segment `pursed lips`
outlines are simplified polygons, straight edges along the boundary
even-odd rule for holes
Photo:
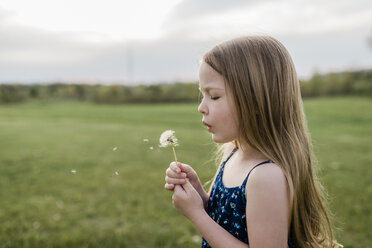
[[[201,122],[206,126],[207,126],[208,131],[211,132],[212,126],[207,123],[204,121]]]

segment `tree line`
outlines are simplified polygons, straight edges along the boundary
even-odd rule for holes
[[[133,103],[186,102],[198,102],[200,98],[197,82],[191,83],[181,83],[131,86],[119,85],[105,85],[73,84],[56,83],[50,84],[34,84],[30,85],[20,84],[0,84],[0,103],[8,103],[21,102],[29,99],[54,100],[71,100],[88,101],[96,103],[110,103],[114,104]],[[302,96],[305,98],[310,97],[328,96],[349,95],[357,95],[372,96],[372,70],[360,70],[337,73],[319,74],[315,74],[308,80],[301,80],[300,83]]]

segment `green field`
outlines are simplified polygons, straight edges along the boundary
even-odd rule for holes
[[[158,148],[158,139],[162,131],[169,129],[175,130],[180,143],[177,152],[180,161],[193,165],[204,182],[212,177],[216,168],[211,157],[215,147],[201,123],[201,117],[195,104],[113,105],[99,105],[75,102],[53,102],[46,104],[39,102],[30,102],[17,105],[0,105],[0,248],[11,247],[200,247],[200,236],[188,220],[176,211],[171,204],[171,193],[163,189],[165,170],[172,159],[172,150]],[[372,98],[325,98],[305,100],[305,108],[315,150],[319,163],[319,175],[329,194],[331,208],[335,216],[334,222],[338,228],[337,239],[347,247],[372,247],[371,225],[372,221]]]

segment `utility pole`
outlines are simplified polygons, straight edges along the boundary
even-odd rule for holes
[[[127,81],[129,84],[132,83],[133,79],[133,65],[134,67],[133,58],[133,48],[131,42],[127,42],[126,51],[126,73]]]

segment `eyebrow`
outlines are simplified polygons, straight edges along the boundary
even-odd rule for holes
[[[209,87],[204,87],[206,88],[200,87],[199,86],[199,91],[203,91],[208,92],[211,90],[225,90],[223,88]]]

